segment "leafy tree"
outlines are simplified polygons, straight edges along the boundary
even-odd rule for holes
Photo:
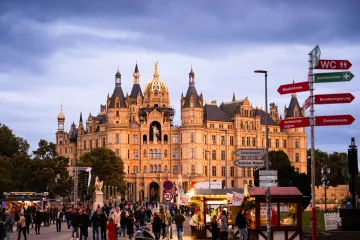
[[[125,194],[126,186],[124,179],[125,174],[123,161],[118,157],[115,154],[112,150],[105,148],[95,148],[90,151],[85,153],[81,156],[77,166],[90,167],[92,168],[91,176],[92,175],[88,193],[91,194],[94,192],[94,182],[96,176],[107,185],[118,187],[118,192]],[[85,182],[85,179],[79,178],[79,183]]]
[[[14,134],[12,130],[5,125],[0,123],[0,156],[4,156],[10,158],[19,153],[27,153],[28,149],[29,149],[29,145],[26,140],[23,139],[18,137]]]
[[[33,151],[34,157],[31,162],[32,169],[31,180],[46,183],[47,190],[51,196],[57,195],[68,196],[70,195],[72,184],[72,180],[69,174],[67,167],[68,167],[69,159],[65,157],[58,155],[56,151],[56,146],[53,142],[48,142],[45,140],[40,140],[38,146],[37,150]]]

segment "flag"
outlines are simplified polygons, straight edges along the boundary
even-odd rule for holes
[[[88,167],[88,169],[87,167],[85,171],[89,173],[88,182],[88,187],[87,185],[88,189],[90,184],[91,178],[91,172],[92,168],[90,167]]]

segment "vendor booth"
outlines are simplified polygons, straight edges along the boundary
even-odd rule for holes
[[[271,226],[272,238],[274,240],[294,240],[301,239],[302,233],[302,193],[295,187],[270,187],[271,215],[270,222]],[[250,197],[255,199],[255,206],[248,216],[250,224],[250,228],[248,228],[249,239],[259,239],[257,240],[267,239],[267,234],[266,230],[267,226],[266,217],[266,204],[265,189],[257,187],[249,188]]]
[[[196,235],[196,239],[204,239],[212,237],[211,217],[220,215],[220,211],[225,210],[227,215],[228,225],[233,225],[234,235],[238,239],[239,233],[236,224],[236,216],[241,210],[245,210],[245,215],[250,226],[248,229],[249,240],[263,240],[267,239],[266,203],[265,189],[257,187],[251,187],[248,193],[242,189],[193,189],[190,195],[189,207],[198,209],[198,223]],[[270,187],[271,201],[271,216],[270,221],[273,240],[294,240],[301,239],[302,233],[302,193],[295,187]],[[235,205],[233,200],[228,197],[236,193],[244,196],[241,206]]]

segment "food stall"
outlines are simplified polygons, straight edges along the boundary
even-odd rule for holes
[[[302,235],[302,193],[295,187],[270,187],[270,199],[271,215],[270,219],[272,238],[274,240],[293,240],[301,239]],[[256,239],[258,240],[267,239],[267,231],[266,233],[267,225],[266,216],[267,212],[266,203],[265,189],[257,187],[249,188],[250,197],[255,199],[255,205],[248,216],[248,219],[250,223],[250,227],[248,229],[249,239]]]
[[[228,194],[235,192],[243,194],[243,189],[235,188],[230,189],[191,189],[191,197],[188,206],[194,208],[198,208],[198,213],[199,219],[197,229],[198,229],[197,234],[197,238],[203,239],[207,238],[211,238],[212,234],[211,221],[211,217],[215,215],[216,217],[220,211],[225,210],[227,214],[228,220],[228,224],[235,227],[236,223],[235,221],[237,213],[240,211],[240,206],[233,206],[231,202],[228,201]],[[203,235],[199,237],[198,235]]]

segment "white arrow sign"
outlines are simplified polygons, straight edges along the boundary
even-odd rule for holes
[[[235,151],[235,154],[239,156],[246,157],[263,157],[265,154],[265,150],[263,149],[239,149]]]
[[[245,168],[259,168],[264,166],[264,160],[239,160],[241,159],[234,161],[234,165],[238,166],[236,167]]]

